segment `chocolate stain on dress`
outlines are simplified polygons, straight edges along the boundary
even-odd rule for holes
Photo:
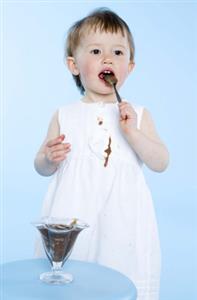
[[[109,137],[109,141],[107,149],[104,150],[105,153],[107,153],[107,157],[106,155],[105,160],[104,167],[107,167],[108,162],[109,158],[110,155],[112,151],[111,146],[111,137]]]

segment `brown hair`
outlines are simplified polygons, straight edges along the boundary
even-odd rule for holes
[[[65,47],[65,57],[69,56],[73,56],[75,51],[79,45],[81,41],[81,37],[82,37],[84,33],[84,29],[88,29],[96,31],[98,28],[102,32],[108,32],[115,33],[120,32],[124,37],[126,32],[130,48],[130,60],[132,61],[134,60],[135,48],[133,37],[128,26],[125,21],[121,18],[114,12],[107,8],[100,8],[95,10],[86,17],[74,23],[70,29],[69,29]],[[83,95],[84,93],[84,88],[81,82],[79,75],[72,75],[75,81],[77,86]]]

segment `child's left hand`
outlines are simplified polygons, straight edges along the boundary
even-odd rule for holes
[[[122,102],[117,105],[119,105],[120,119],[120,126],[123,131],[125,134],[129,134],[132,130],[137,128],[137,115],[135,111],[131,105],[127,102],[123,101]]]

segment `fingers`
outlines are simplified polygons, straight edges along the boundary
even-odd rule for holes
[[[132,130],[137,128],[137,114],[133,108],[130,104],[124,101],[125,102],[123,102],[119,104],[120,120],[120,126],[123,131],[126,135],[131,133]]]
[[[58,163],[64,160],[67,156],[67,155],[71,150],[71,145],[68,143],[63,143],[64,138],[65,140],[65,135],[60,135],[60,136],[52,140],[48,141],[45,147],[45,151],[46,157],[49,161],[54,163]]]
[[[54,139],[49,141],[50,142],[47,142],[46,146],[50,147],[60,143],[62,143],[65,138],[65,135],[63,134]]]
[[[136,113],[130,104],[126,102],[122,101],[123,102],[119,103],[120,117],[121,122],[123,120],[132,119],[135,115],[136,117]]]
[[[52,162],[57,162],[55,163],[59,162],[64,161],[62,160],[66,159],[68,153],[71,151],[70,148],[66,150],[59,150],[52,152],[48,152],[48,159]]]
[[[57,152],[61,151],[59,152],[64,152],[65,150],[65,152],[70,149],[71,145],[68,143],[62,143],[60,144],[55,144],[55,145],[50,147],[51,149],[51,153]]]

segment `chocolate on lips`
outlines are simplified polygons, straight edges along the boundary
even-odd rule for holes
[[[76,222],[72,222],[70,225],[60,224],[41,224],[38,228],[41,234],[44,245],[45,251],[51,263],[54,262],[61,262],[63,263],[69,255],[70,254],[75,242],[78,235],[82,229],[78,226],[77,226]]]

